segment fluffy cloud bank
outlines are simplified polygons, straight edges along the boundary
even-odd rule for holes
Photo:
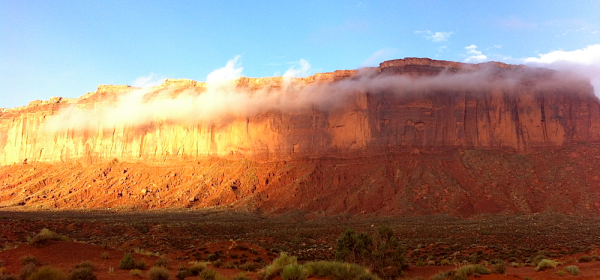
[[[554,51],[544,54],[540,54],[539,57],[531,57],[522,59],[520,63],[536,67],[545,67],[558,70],[567,71],[589,78],[593,86],[594,86],[596,95],[600,97],[600,44],[594,44],[581,49],[569,51],[560,50]]]
[[[567,62],[587,65],[600,64],[600,44],[596,44],[594,45],[588,46],[582,49],[571,51],[567,51],[559,50],[550,52],[546,54],[542,54],[537,57],[533,57],[523,59],[525,63],[543,63],[548,64],[560,62]]]
[[[465,49],[467,51],[467,55],[469,55],[468,59],[463,60],[468,63],[478,63],[486,61],[488,57],[478,50],[476,45],[472,45],[465,47]]]

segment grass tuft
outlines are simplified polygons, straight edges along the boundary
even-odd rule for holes
[[[212,269],[204,269],[199,275],[199,279],[202,280],[225,280],[225,277],[221,276],[216,270]]]
[[[44,266],[39,270],[31,274],[30,276],[25,279],[29,280],[67,280],[67,276],[61,271],[55,268],[48,266]]]
[[[139,269],[132,269],[131,271],[130,269],[129,275],[132,276],[137,276],[141,278],[142,276],[143,278],[142,273],[143,272]]]
[[[552,260],[548,259],[542,259],[538,264],[535,269],[535,271],[542,271],[546,269],[555,268],[558,264],[558,263]]]
[[[64,235],[61,235],[46,228],[44,228],[37,234],[33,237],[28,239],[29,244],[30,244],[35,247],[40,247],[46,245],[49,240],[64,241],[69,241],[68,237]]]
[[[232,279],[233,280],[251,280],[251,278],[247,276],[247,274],[243,272],[238,273],[240,274],[235,275]]]
[[[179,268],[178,266],[177,272],[175,276],[178,279],[182,280],[186,278],[187,277],[192,276],[192,272],[191,272],[189,267],[184,266],[180,266]]]
[[[299,264],[295,263],[294,264],[290,264],[284,267],[283,271],[281,273],[281,278],[284,280],[304,280],[307,278],[307,274],[303,266]]]
[[[167,280],[170,278],[170,274],[169,270],[164,267],[159,267],[155,266],[148,271],[148,275],[151,280]]]
[[[193,262],[189,268],[189,269],[192,274],[192,275],[197,276],[204,270],[207,268],[207,263],[205,262]]]
[[[321,261],[316,262],[309,262],[304,265],[305,268],[309,277],[330,278],[337,280],[349,280],[356,279],[360,277],[366,279],[370,279],[374,277],[374,279],[380,279],[371,273],[365,268],[357,264],[353,264],[341,262]]]
[[[36,272],[37,272],[37,265],[34,263],[27,263],[21,267],[21,269],[19,273],[19,279],[26,279],[31,275]]]
[[[37,266],[39,263],[38,258],[32,255],[27,255],[22,257],[21,258],[21,264],[24,266],[28,264],[32,264],[35,266]]]
[[[170,262],[170,260],[168,258],[164,257],[160,257],[159,259],[154,262],[154,267],[162,267],[167,268]]]
[[[85,262],[84,266],[79,266],[79,264],[69,273],[68,278],[70,280],[97,280],[97,276],[95,275],[94,274],[94,267],[92,264],[90,267],[91,262]]]
[[[265,269],[265,273],[264,278],[265,280],[269,280],[275,277],[282,272],[287,265],[293,264],[297,264],[297,258],[295,257],[289,256],[286,252],[282,252],[279,257],[274,260],[272,264],[267,266]]]
[[[496,273],[497,274],[505,274],[506,272],[506,268],[504,264],[494,264],[492,268],[492,272]]]
[[[578,266],[574,265],[571,265],[566,267],[563,269],[571,274],[571,275],[576,276],[580,274],[580,270]]]

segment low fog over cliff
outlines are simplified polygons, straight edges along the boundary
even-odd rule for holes
[[[239,77],[241,69],[233,62],[209,75],[206,83],[187,80],[167,80],[159,86],[140,88],[125,86],[99,86],[98,91],[74,100],[54,99],[4,113],[0,120],[0,146],[3,164],[25,160],[54,161],[85,158],[95,160],[118,158],[128,160],[142,159],[151,160],[213,156],[232,156],[272,160],[311,156],[367,154],[394,151],[437,151],[459,147],[493,149],[525,152],[541,148],[565,146],[574,141],[600,141],[600,119],[599,102],[588,79],[573,73],[499,63],[468,64],[424,59],[409,58],[384,62],[379,67],[319,74],[304,78],[278,77],[257,79]]]

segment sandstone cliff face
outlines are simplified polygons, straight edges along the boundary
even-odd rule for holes
[[[271,161],[323,157],[350,157],[384,154],[391,152],[435,153],[454,148],[475,149],[496,149],[523,153],[546,148],[564,147],[579,141],[594,142],[600,140],[600,105],[589,82],[550,71],[497,63],[471,64],[410,58],[384,62],[379,67],[360,71],[335,71],[292,81],[292,86],[350,85],[342,88],[349,92],[334,101],[335,105],[329,108],[314,104],[302,110],[289,110],[269,107],[246,116],[233,116],[221,121],[178,122],[157,118],[140,124],[116,123],[88,128],[73,127],[62,130],[47,130],[44,125],[52,118],[74,106],[81,111],[108,108],[119,102],[120,98],[136,90],[128,86],[99,86],[97,91],[75,99],[54,98],[48,101],[35,101],[24,107],[5,110],[0,114],[0,165],[25,161],[50,162],[81,160],[89,162],[112,160],[162,162],[172,160],[203,158],[215,156]],[[151,99],[168,88],[173,98],[191,92],[199,96],[206,92],[207,84],[191,80],[166,80],[164,84],[155,88],[144,98]],[[263,79],[243,78],[234,81],[236,87],[250,93],[258,91],[272,92],[285,90],[286,82],[280,77]],[[394,79],[403,78],[413,82],[395,83]],[[369,86],[361,86],[363,80],[368,80]],[[361,76],[366,70],[368,78]],[[379,87],[383,82],[391,85]]]

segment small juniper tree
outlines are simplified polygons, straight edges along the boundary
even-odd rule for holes
[[[133,258],[131,254],[132,253],[126,253],[120,263],[119,267],[120,269],[129,270],[136,268],[135,260]]]
[[[405,258],[405,249],[395,236],[391,228],[386,225],[383,225],[378,227],[375,235],[373,239],[373,245],[371,262],[371,266],[374,272],[383,278],[395,278],[400,275],[404,269],[408,267],[408,264]],[[389,267],[393,267],[393,270],[385,269]]]
[[[372,237],[367,233],[357,233],[351,229],[347,229],[338,239],[336,245],[336,259],[339,261],[344,261],[352,263],[357,263],[369,267],[375,273],[381,277],[391,279],[401,275],[402,271],[408,267],[405,257],[405,249],[396,237],[391,229],[386,224],[378,227],[374,236]]]
[[[353,229],[347,229],[340,237],[337,241],[336,248],[336,259],[341,261],[345,261],[353,263],[361,263],[368,259],[370,254],[369,250],[372,245],[372,240],[371,236],[367,233],[361,233],[357,234]]]

